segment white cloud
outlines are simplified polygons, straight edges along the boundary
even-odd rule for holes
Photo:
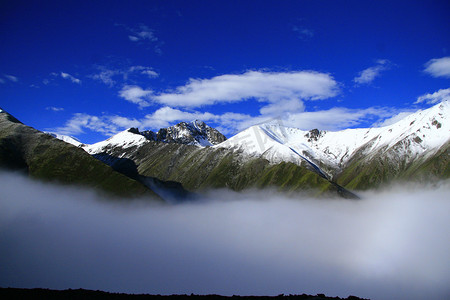
[[[354,82],[359,85],[366,84],[368,84],[375,80],[375,78],[380,76],[381,72],[390,69],[391,65],[391,64],[388,60],[384,59],[381,59],[377,60],[376,65],[372,67],[370,67],[360,72],[358,76],[353,79]]]
[[[118,130],[125,129],[133,127],[141,127],[142,123],[139,121],[135,119],[130,119],[125,117],[119,116],[109,116],[111,117],[106,117],[110,122],[116,126]]]
[[[96,116],[83,113],[76,113],[68,120],[64,126],[46,130],[65,135],[75,135],[84,133],[85,128],[108,136],[110,136],[131,127],[136,127],[142,130],[151,129],[159,129],[163,127],[167,127],[176,123],[184,121],[191,121],[197,119],[204,121],[213,121],[220,120],[220,116],[215,115],[207,112],[188,112],[168,107],[162,107],[141,119],[129,118],[123,116],[111,115]]]
[[[303,111],[305,107],[303,103],[303,102],[298,99],[292,99],[284,100],[285,99],[269,104],[265,106],[264,106],[260,109],[260,113],[263,115],[278,115],[282,114],[286,112],[292,112]]]
[[[60,75],[63,78],[69,80],[74,83],[81,84],[81,80],[80,80],[69,74],[64,72],[61,72]]]
[[[441,89],[431,94],[426,94],[419,97],[415,103],[416,104],[426,102],[424,103],[431,104],[435,104],[444,101],[449,101],[450,99],[450,88],[446,88],[448,89]]]
[[[216,76],[210,79],[191,79],[186,85],[177,87],[174,91],[156,94],[151,90],[147,90],[134,86],[134,91],[139,91],[142,96],[148,96],[154,101],[163,105],[178,107],[197,107],[222,103],[239,102],[251,99],[255,99],[259,101],[273,104],[282,101],[284,102],[306,100],[316,100],[329,98],[337,95],[339,91],[337,82],[328,74],[309,71],[285,72],[271,72],[249,71],[245,73],[237,75],[232,74]],[[120,96],[130,101],[130,97],[126,98],[120,92]],[[296,104],[297,107],[302,104]]]
[[[444,57],[437,59],[432,59],[425,64],[425,69],[424,71],[434,77],[443,77],[450,78],[450,56],[446,57]]]
[[[149,67],[137,65],[138,66],[132,66],[128,68],[122,69],[109,69],[100,65],[98,68],[100,72],[96,74],[89,76],[94,79],[102,82],[110,87],[114,86],[120,78],[125,82],[131,79],[136,79],[136,75],[145,75],[146,78],[155,78],[159,76],[159,74]]]
[[[18,82],[18,77],[12,75],[6,74],[4,74],[4,77],[13,82]]]
[[[0,83],[4,84],[5,83],[5,79],[4,81],[1,77],[0,79]]]
[[[57,107],[49,106],[51,107],[46,107],[46,110],[50,110],[56,112],[63,111],[64,109],[65,108]]]
[[[119,91],[119,96],[132,103],[136,104],[141,108],[149,106],[151,104],[145,99],[149,99],[149,97],[154,93],[150,90],[145,90],[138,86],[134,86],[128,85],[123,87],[121,91]]]
[[[212,121],[217,119],[218,117],[213,114],[206,112],[188,112],[175,109],[168,107],[162,107],[153,113],[146,116],[141,122],[141,126],[144,128],[151,128],[156,129],[169,126],[175,123],[183,121],[191,121],[197,119],[204,121]]]

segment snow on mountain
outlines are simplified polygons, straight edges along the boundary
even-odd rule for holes
[[[59,134],[50,132],[44,132],[54,137],[63,141],[71,144],[78,147],[83,144],[80,141],[74,137]]]
[[[144,131],[140,132],[137,128],[131,128],[121,132],[106,140],[90,145],[83,145],[82,148],[91,154],[96,154],[105,152],[109,149],[120,147],[125,150],[126,149],[135,146],[139,147],[150,141],[155,141],[169,143],[177,143],[202,147],[210,146],[217,144],[227,139],[220,132],[201,121],[196,120],[191,122],[182,122],[176,125],[166,128],[161,128],[158,132],[148,131]]]
[[[103,141],[90,145],[83,145],[82,148],[91,155],[100,153],[105,152],[109,149],[120,147],[123,149],[126,149],[135,146],[139,147],[150,141],[145,136],[141,135],[138,130],[132,128],[121,132]]]
[[[387,151],[395,147],[398,155],[412,160],[419,155],[431,155],[450,140],[450,124],[448,120],[450,112],[450,105],[447,100],[426,110],[420,110],[389,126],[378,128],[356,129],[349,129],[337,132],[313,130],[309,131],[285,127],[278,124],[265,124],[253,126],[214,147],[238,150],[253,156],[260,156],[275,164],[284,161],[300,164],[303,162],[327,166],[332,169],[337,169],[345,165],[358,150],[364,149],[364,155],[369,156],[379,151]]]

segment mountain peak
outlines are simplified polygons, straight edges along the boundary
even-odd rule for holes
[[[348,129],[334,132],[315,129],[308,131],[281,126],[280,124],[265,124],[253,126],[234,136],[225,142],[217,146],[221,148],[238,149],[253,156],[258,156],[268,159],[272,164],[286,161],[298,164],[306,160],[326,167],[329,174],[335,173],[357,157],[369,161],[373,158],[389,153],[389,159],[395,162],[400,161],[408,163],[423,157],[430,157],[449,142],[450,123],[448,119],[450,112],[450,106],[449,101],[444,101],[426,110],[420,110],[391,125],[383,127]]]
[[[216,145],[227,139],[220,132],[204,123],[203,121],[197,120],[189,122],[181,122],[171,127],[160,129],[156,134],[150,131],[146,131],[145,134],[153,140],[171,143],[179,143],[191,145],[202,146],[202,147]]]
[[[1,108],[0,109],[0,113],[5,116],[3,117],[10,121],[14,123],[18,123],[22,124],[22,122],[21,122],[13,116],[6,111]]]

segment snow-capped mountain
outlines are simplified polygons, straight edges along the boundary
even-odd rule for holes
[[[273,184],[298,188],[303,186],[306,180],[312,186],[323,188],[329,183],[353,189],[366,189],[397,180],[431,181],[450,177],[450,125],[449,121],[450,103],[446,101],[427,109],[417,111],[391,126],[360,129],[350,129],[334,132],[315,129],[308,131],[285,127],[278,124],[264,124],[251,127],[227,140],[216,130],[201,122],[182,123],[154,132],[130,128],[104,141],[91,145],[79,146],[98,159],[116,168],[132,168],[141,175],[180,182],[194,190],[199,187],[220,186],[239,188],[255,185],[264,186]]]
[[[121,132],[103,141],[94,144],[88,145],[90,144],[85,144],[81,146],[84,150],[90,154],[96,154],[104,152],[108,152],[109,149],[113,149],[119,147],[125,150],[129,148],[134,146],[139,147],[150,141],[145,136],[140,134],[138,130],[134,128],[129,129]]]
[[[44,132],[51,136],[66,142],[78,147],[83,144],[80,141],[74,137],[69,136],[65,135],[63,135],[51,132]]]
[[[121,132],[104,141],[99,142],[91,145],[82,145],[82,148],[91,154],[96,154],[106,152],[110,149],[119,147],[125,150],[131,147],[140,147],[151,141],[154,141],[168,143],[175,143],[189,145],[194,145],[200,147],[212,146],[220,143],[226,140],[225,136],[215,129],[207,125],[201,121],[196,120],[191,122],[182,122],[176,125],[166,128],[161,128],[158,132],[148,131],[140,131],[136,128],[131,128]]]
[[[419,157],[433,155],[450,140],[450,105],[447,100],[426,110],[420,110],[408,116],[402,120],[392,125],[378,128],[358,129],[350,129],[334,132],[315,129],[308,131],[285,127],[278,124],[266,124],[254,126],[247,129],[214,147],[238,150],[253,156],[263,157],[276,164],[285,161],[301,164],[312,164],[319,168],[332,177],[338,171],[345,167],[356,154],[362,156],[365,160],[369,160],[380,152],[385,153],[393,159],[400,158],[407,163]]]

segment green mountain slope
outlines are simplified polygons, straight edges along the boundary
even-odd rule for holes
[[[438,151],[417,156],[412,158],[402,155],[402,151],[397,151],[399,147],[404,146],[400,143],[389,149],[382,149],[369,156],[364,155],[366,149],[361,149],[349,162],[336,177],[337,183],[347,188],[354,190],[364,190],[378,187],[395,182],[431,182],[450,178],[450,142],[446,142]]]
[[[147,197],[154,200],[161,200],[154,192],[135,180],[121,174],[92,157],[83,150],[25,125],[4,111],[0,115],[0,167],[4,169],[17,170],[37,179],[65,184],[72,184],[90,187],[114,196],[125,197]]]
[[[180,182],[188,191],[196,191],[217,188],[229,188],[238,191],[253,188],[273,188],[288,192],[306,192],[316,196],[321,195],[338,193],[347,197],[353,197],[352,193],[347,193],[342,188],[320,176],[316,173],[304,167],[291,163],[270,164],[266,159],[250,157],[242,153],[221,148],[214,148],[210,147],[202,148],[189,145],[149,141],[143,145],[131,147],[124,149],[120,147],[107,147],[104,152],[94,156],[121,171],[130,170],[127,166],[131,160],[136,167],[136,171],[142,176],[154,177],[164,181],[171,181]]]

